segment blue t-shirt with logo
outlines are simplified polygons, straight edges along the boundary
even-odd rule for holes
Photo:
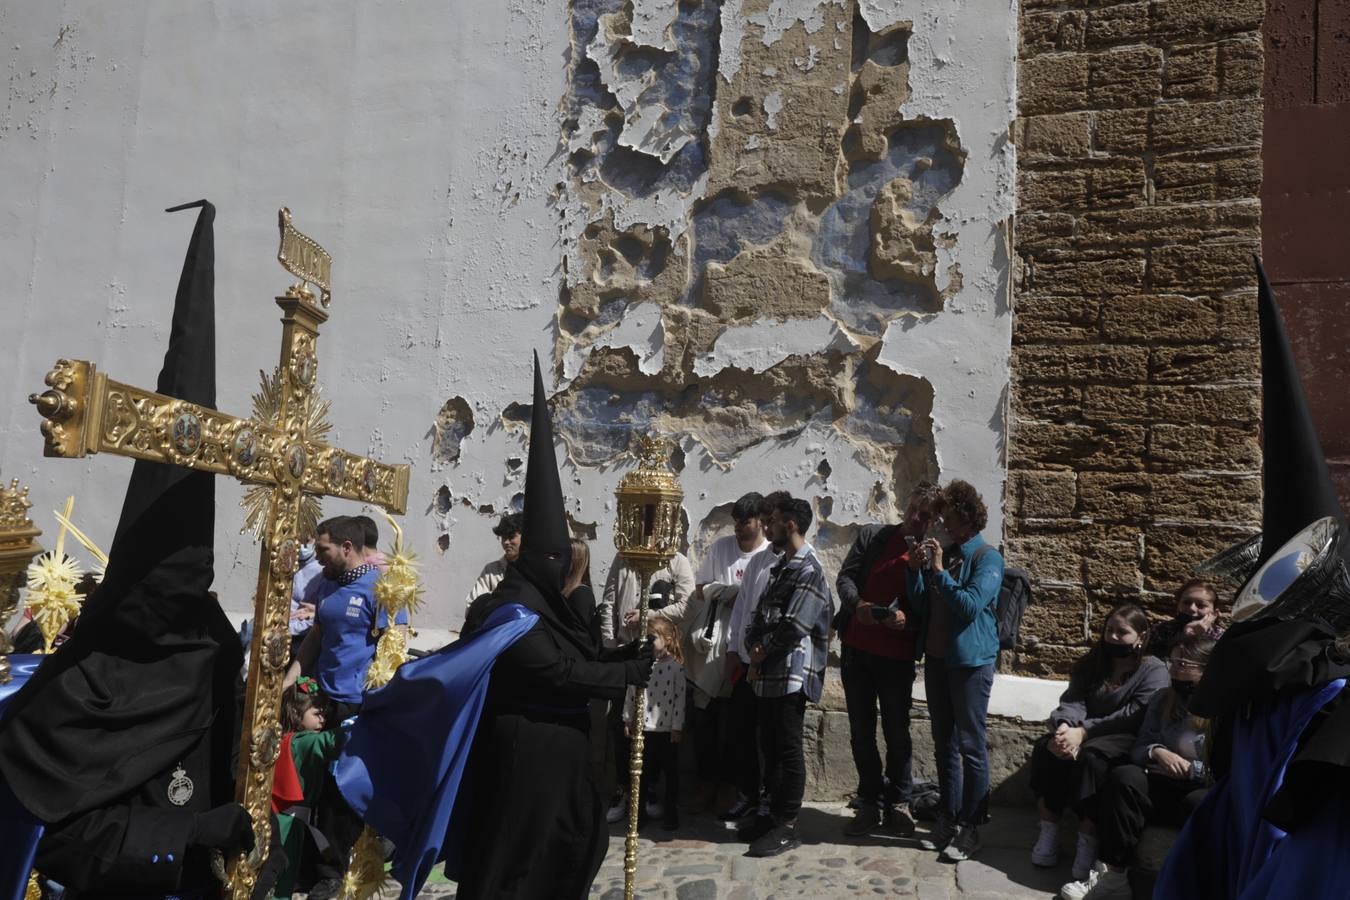
[[[373,568],[349,584],[343,585],[332,582],[326,584],[315,614],[315,620],[321,629],[321,644],[314,675],[321,689],[329,698],[343,703],[360,704],[363,698],[366,672],[375,655],[379,629],[387,627],[387,613],[377,608],[374,598],[374,586],[380,574],[378,568]],[[407,624],[407,612],[400,612],[395,619],[396,624]]]

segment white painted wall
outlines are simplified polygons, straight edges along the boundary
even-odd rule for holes
[[[502,509],[520,486],[502,460],[523,450],[518,436],[493,423],[507,403],[528,401],[530,349],[551,354],[561,263],[559,213],[549,194],[564,180],[557,110],[566,82],[567,8],[563,0],[515,0],[505,3],[374,2],[15,4],[0,9],[7,86],[0,112],[0,432],[0,476],[31,485],[35,521],[53,537],[52,510],[74,492],[77,523],[106,547],[131,465],[127,459],[43,460],[36,412],[26,402],[58,355],[92,359],[117,379],[150,386],[158,370],[193,213],[165,215],[163,207],[204,197],[216,202],[219,401],[224,410],[246,415],[259,370],[275,366],[280,329],[273,298],[290,280],[276,263],[276,208],[288,205],[298,227],[324,244],[335,258],[332,314],[319,343],[320,378],[333,402],[334,443],[414,467],[406,533],[426,561],[430,627],[454,626],[477,568],[497,554],[488,519],[459,504],[443,519],[431,510],[437,488]],[[935,382],[938,453],[945,477],[969,477],[991,502],[990,533],[1001,534],[1003,404],[1009,344],[1008,263],[997,230],[1012,208],[1011,122],[1016,9],[1002,0],[865,0],[870,25],[913,19],[911,114],[955,118],[969,156],[962,183],[943,205],[965,282],[945,313],[888,332],[883,360]],[[692,443],[684,478],[690,521],[751,488],[811,491],[814,468],[802,451],[842,443],[827,427],[812,426],[798,441],[756,447],[728,470],[704,464]],[[239,486],[222,478],[218,493],[218,589],[228,609],[248,607],[257,565],[256,549],[240,531]],[[595,554],[604,575],[617,469],[568,468],[563,474],[578,518],[601,523]],[[443,402],[455,394],[470,402],[477,425],[458,464],[438,471],[430,461],[430,428]],[[750,334],[727,335],[729,353],[767,360],[795,341],[837,341],[829,328],[767,328],[759,350]],[[875,474],[833,457],[837,523],[859,515]],[[678,208],[622,210],[638,222],[683,215]],[[355,505],[330,501],[326,513],[355,512]],[[449,552],[438,552],[435,539],[448,528]]]

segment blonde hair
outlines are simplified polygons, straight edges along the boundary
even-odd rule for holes
[[[650,616],[647,623],[648,634],[658,634],[665,640],[668,653],[678,662],[683,665],[684,661],[678,630],[670,619],[658,614]]]
[[[564,596],[569,596],[582,584],[590,585],[589,562],[589,546],[586,542],[577,538],[570,538],[570,554],[571,558],[569,572],[564,584],[562,592]]]

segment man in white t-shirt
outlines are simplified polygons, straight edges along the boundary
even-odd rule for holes
[[[739,498],[731,510],[735,532],[713,542],[701,563],[695,579],[697,586],[686,617],[686,673],[693,686],[694,712],[692,733],[701,783],[696,805],[700,811],[715,808],[719,787],[737,785],[743,780],[732,764],[730,700],[733,688],[726,663],[727,645],[726,637],[739,588],[751,561],[770,547],[762,529],[763,497],[754,491]],[[732,796],[723,798],[723,807],[732,805]]]
[[[728,705],[728,758],[734,771],[738,796],[732,805],[717,817],[732,826],[741,819],[754,816],[760,808],[762,775],[759,756],[754,691],[745,676],[751,663],[749,649],[745,642],[745,630],[753,619],[758,600],[769,580],[770,571],[784,549],[766,540],[767,546],[747,559],[726,630],[726,670],[732,689]],[[786,492],[779,491],[762,498],[759,507],[759,526],[761,535],[765,535],[774,504],[780,498],[789,496]]]

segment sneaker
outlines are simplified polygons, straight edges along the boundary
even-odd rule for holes
[[[745,818],[756,811],[757,804],[744,795],[738,795],[736,801],[731,807],[718,814],[718,821],[733,823]]]
[[[1060,896],[1064,900],[1130,900],[1132,893],[1126,871],[1109,869],[1102,863],[1098,862],[1093,865],[1086,879],[1071,882],[1061,887]]]
[[[1088,835],[1079,831],[1075,856],[1071,866],[1071,875],[1075,880],[1082,881],[1088,878],[1097,857],[1097,841],[1095,835]]]
[[[876,829],[881,820],[880,810],[875,803],[863,803],[857,810],[852,820],[844,827],[843,832],[846,836],[855,837],[867,835]]]
[[[1055,867],[1058,863],[1058,846],[1059,828],[1058,823],[1045,820],[1041,820],[1039,824],[1039,836],[1031,851],[1031,859],[1034,865],[1040,867]]]
[[[626,800],[623,794],[615,797],[606,813],[606,823],[613,824],[627,820],[628,806]]]
[[[737,841],[752,843],[774,829],[774,821],[772,817],[765,815],[757,815],[736,829]]]
[[[957,829],[955,822],[944,815],[938,818],[929,834],[918,841],[919,847],[924,850],[933,851],[942,851],[949,845],[956,835]]]
[[[746,855],[758,858],[775,856],[802,846],[797,833],[795,823],[791,824],[786,823],[772,828],[762,836],[751,842]]]
[[[884,809],[883,822],[887,829],[901,836],[907,837],[913,835],[916,829],[915,823],[904,804],[887,804]]]
[[[648,800],[645,804],[645,812],[648,817],[655,818],[663,817],[664,812],[664,808],[661,802],[653,800]]]
[[[973,825],[963,825],[959,827],[956,835],[940,855],[940,859],[947,862],[961,862],[972,858],[982,849],[982,845],[977,826]]]

